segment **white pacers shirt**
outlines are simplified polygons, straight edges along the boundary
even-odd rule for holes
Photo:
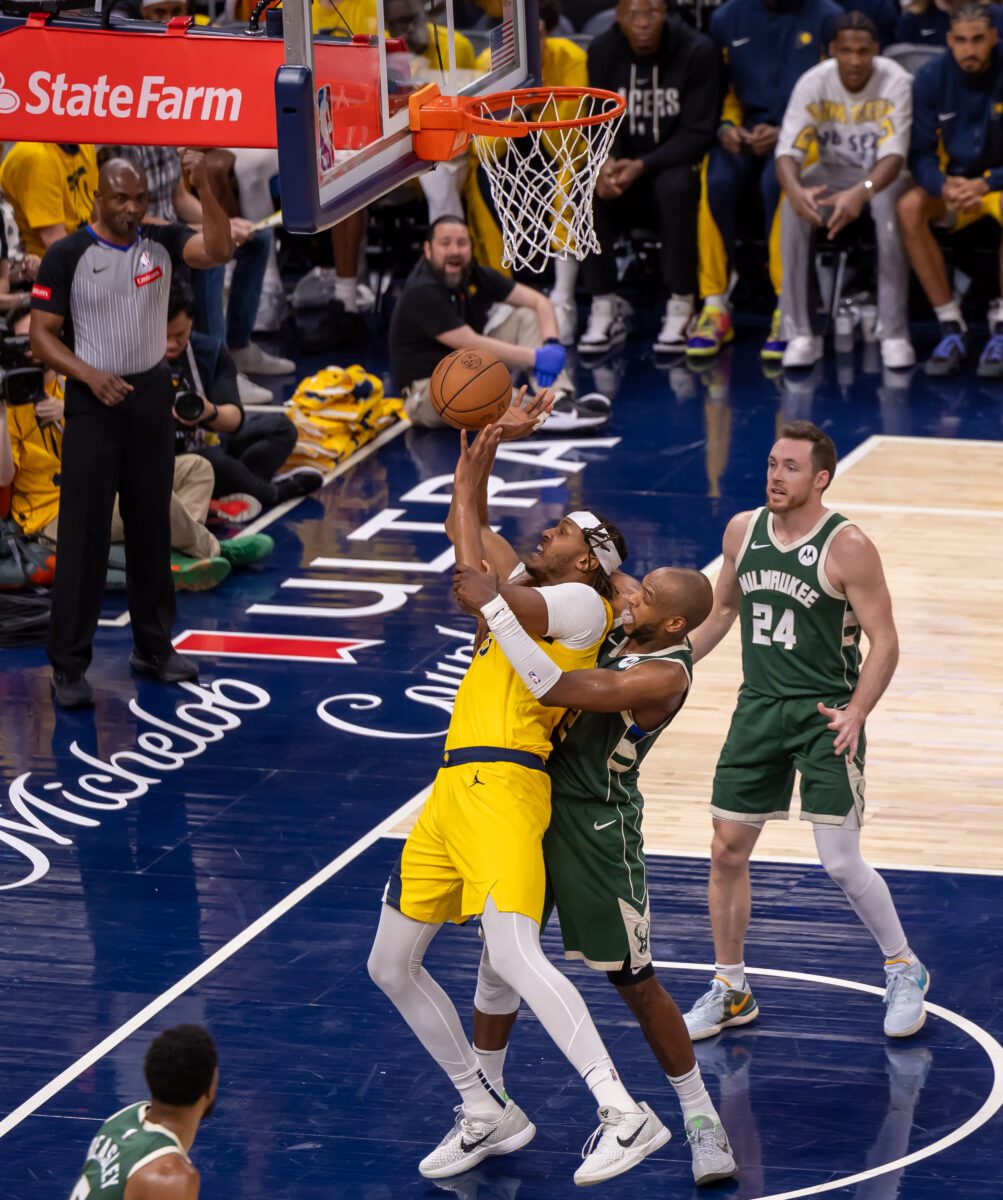
[[[890,155],[908,156],[912,116],[912,76],[892,60],[879,56],[874,59],[872,76],[860,92],[849,92],[841,81],[836,60],[829,59],[810,69],[797,81],[785,113],[775,157],[789,156],[803,163],[813,144],[817,145],[819,161],[824,164],[842,166],[866,172],[879,160]]]

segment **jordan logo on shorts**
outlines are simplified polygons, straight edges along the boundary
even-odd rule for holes
[[[478,785],[485,786],[483,782],[479,778],[479,772],[475,770],[475,774],[473,780],[469,786],[472,787]]]

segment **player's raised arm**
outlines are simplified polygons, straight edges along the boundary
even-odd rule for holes
[[[456,548],[456,564],[480,569],[485,557],[483,528],[486,524],[486,488],[501,432],[496,426],[489,426],[481,429],[470,445],[466,431],[460,431],[460,452],[454,476],[452,499],[445,530]],[[517,564],[511,562],[509,571]]]
[[[833,541],[825,568],[831,585],[844,593],[869,643],[869,650],[862,667],[857,685],[849,702],[843,709],[828,708],[819,702],[819,711],[829,717],[829,728],[837,732],[833,751],[838,755],[846,751],[851,759],[855,757],[865,720],[885,691],[895,671],[899,656],[898,636],[893,617],[891,600],[878,551],[868,537],[858,528],[851,526],[842,531]]]
[[[722,549],[723,560],[715,588],[712,613],[691,636],[694,664],[711,652],[726,635],[738,616],[741,593],[737,576],[736,565],[754,513],[747,511],[738,514],[730,520],[724,535]]]

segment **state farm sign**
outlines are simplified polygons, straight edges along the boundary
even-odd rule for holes
[[[119,30],[104,31],[54,26],[36,16],[21,24],[0,20],[0,142],[27,141],[274,148],[276,144],[274,80],[284,56],[283,42],[272,38],[247,38],[175,25],[147,33]],[[332,43],[315,47],[315,85],[330,84],[339,101],[332,114],[336,147],[350,135],[354,146],[366,145],[381,136],[378,49],[368,44]]]
[[[27,79],[28,98],[23,111],[29,115],[52,114],[56,116],[126,119],[152,117],[161,121],[189,120],[195,118],[201,121],[236,122],[240,116],[243,97],[242,89],[199,86],[178,87],[167,83],[165,75],[143,76],[138,91],[126,84],[110,85],[107,74],[100,74],[94,82],[69,82],[63,72],[55,76],[49,71],[36,71]],[[5,87],[4,77],[0,74],[0,86],[5,97],[12,97],[0,111],[15,112],[20,105],[20,97]]]

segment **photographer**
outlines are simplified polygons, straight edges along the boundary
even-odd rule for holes
[[[176,605],[170,559],[170,500],[174,461],[171,375],[164,362],[167,300],[175,266],[202,268],[228,262],[233,250],[229,219],[210,187],[204,154],[185,149],[182,165],[203,198],[204,229],[197,235],[181,224],[143,225],[147,205],[147,182],[142,170],[120,158],[105,163],[99,175],[94,223],[52,245],[44,255],[34,287],[30,331],[33,352],[43,363],[67,377],[61,483],[63,503],[57,546],[58,574],[54,590],[48,646],[55,703],[66,708],[94,703],[85,676],[101,606],[114,500],[118,493],[126,535],[128,600],[134,639],[130,667],[168,683],[197,678],[197,665],[174,652],[171,640]]]
[[[322,472],[308,467],[295,469],[278,480],[272,479],[293,451],[297,438],[296,428],[284,414],[254,413],[245,416],[238,391],[236,365],[221,339],[193,331],[194,296],[190,287],[180,279],[173,284],[168,302],[167,357],[174,387],[175,441],[177,453],[195,453],[209,460],[214,472],[214,497],[244,492],[267,507],[314,492],[323,482]]]
[[[3,431],[11,451],[11,516],[23,535],[54,546],[58,540],[64,401],[63,381],[53,370],[46,370],[40,385],[42,392],[26,403],[9,396]],[[221,542],[204,526],[214,481],[211,465],[198,455],[188,454],[175,458],[170,513],[173,581],[176,590],[207,590],[228,576],[232,567],[250,562],[250,538],[236,538]],[[111,552],[108,565],[107,585],[122,586],[125,558],[121,545],[124,539],[124,529],[117,499],[111,517]],[[7,341],[27,335],[29,318],[26,312],[13,327]],[[253,549],[271,548],[271,539],[262,538]],[[23,367],[35,362],[29,350],[25,350]],[[0,487],[4,483],[0,469]]]

